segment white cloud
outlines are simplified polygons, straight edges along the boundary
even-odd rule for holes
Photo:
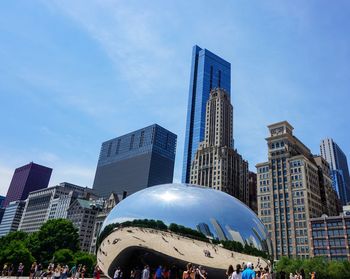
[[[10,184],[14,170],[13,170],[6,165],[0,163],[0,195],[6,196],[8,189],[8,187]]]

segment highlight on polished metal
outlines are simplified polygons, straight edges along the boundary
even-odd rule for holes
[[[217,278],[224,276],[224,271],[230,264],[234,265],[243,262],[251,262],[266,267],[272,258],[271,244],[264,226],[252,210],[237,199],[223,192],[200,186],[185,184],[166,184],[147,188],[132,195],[120,202],[109,214],[102,226],[98,241],[97,259],[101,268],[106,275],[113,277],[114,269],[118,266],[127,270],[133,266],[146,264],[153,265],[162,264],[168,266],[174,264],[182,268],[189,262],[204,266]]]

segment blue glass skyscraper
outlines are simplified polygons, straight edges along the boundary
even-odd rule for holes
[[[219,87],[226,90],[230,96],[230,85],[231,67],[230,63],[216,55],[206,49],[203,49],[196,45],[193,48],[192,57],[192,61],[189,92],[187,116],[184,155],[182,178],[182,183],[189,183],[189,178],[191,163],[199,144],[204,138],[205,126],[206,104],[209,98],[210,89]]]
[[[343,205],[345,205],[350,202],[350,178],[348,165],[346,155],[338,145],[331,138],[327,138],[322,140],[320,145],[320,149],[322,157],[329,163],[332,172],[333,186],[337,192],[340,199]]]

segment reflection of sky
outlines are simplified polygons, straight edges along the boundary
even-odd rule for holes
[[[197,230],[198,223],[206,223],[211,231],[217,238],[218,234],[211,221],[214,218],[222,229],[226,236],[230,236],[229,228],[239,233],[245,242],[251,242],[255,243],[260,242],[259,238],[264,240],[266,237],[264,227],[253,211],[252,211],[243,203],[225,193],[215,190],[198,186],[187,186],[184,184],[169,184],[160,186],[154,186],[138,192],[121,201],[112,211],[107,218],[104,224],[136,219],[148,219],[161,220],[166,224],[174,223]],[[260,237],[256,238],[257,233]]]

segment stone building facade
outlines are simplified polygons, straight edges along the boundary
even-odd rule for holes
[[[297,138],[293,134],[293,127],[286,121],[268,125],[270,136],[266,138],[268,146],[268,161],[263,163],[257,164],[258,204],[258,214],[268,230],[270,234],[273,245],[275,258],[279,259],[283,256],[288,256],[304,258],[311,256],[310,245],[311,233],[308,228],[309,219],[321,216],[325,208],[321,195],[319,172],[319,168],[310,150]]]
[[[211,90],[209,99],[206,106],[205,136],[204,141],[200,143],[191,166],[190,183],[206,186],[218,190],[223,191],[239,199],[243,202],[249,205],[248,170],[248,162],[244,160],[240,154],[233,147],[233,108],[230,101],[230,97],[224,89],[217,88]]]

